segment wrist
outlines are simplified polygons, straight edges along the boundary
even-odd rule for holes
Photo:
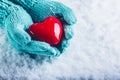
[[[17,15],[19,11],[24,11],[23,8],[17,5],[16,5],[9,1],[0,1],[0,27],[4,28],[6,26],[5,23],[5,22],[10,15],[14,13],[15,14]],[[14,18],[14,16],[11,17]],[[16,18],[16,17],[15,16],[15,18]]]
[[[8,1],[0,1],[0,27],[4,27],[5,25],[4,26],[5,23],[4,22],[9,15],[13,12],[17,10],[17,6],[16,6],[10,2]]]
[[[32,6],[33,8],[35,4],[37,4],[47,1],[51,1],[49,0],[8,0],[16,4],[21,6],[25,9],[27,10],[31,10]]]

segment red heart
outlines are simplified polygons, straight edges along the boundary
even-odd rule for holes
[[[51,17],[47,17],[42,23],[36,23],[31,25],[27,31],[30,35],[33,40],[43,41],[49,43],[51,45],[55,45],[59,44],[60,40],[61,40],[63,31],[62,28],[62,24],[61,23],[57,18],[50,16]]]

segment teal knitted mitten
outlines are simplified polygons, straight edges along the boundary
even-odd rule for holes
[[[5,26],[6,31],[8,39],[12,46],[18,50],[24,52],[35,54],[39,54],[49,56],[59,56],[66,48],[69,44],[69,40],[72,38],[73,34],[71,26],[72,25],[76,22],[76,18],[72,10],[61,3],[55,1],[49,0],[16,0],[12,0],[6,1],[8,0],[2,0],[4,1],[0,1],[0,26],[3,27]],[[42,22],[47,16],[53,16],[59,18],[64,25],[64,30],[65,34],[62,39],[61,44],[55,47],[51,46],[47,43],[38,41],[32,40],[28,33],[26,31],[29,27],[32,24],[36,22]]]

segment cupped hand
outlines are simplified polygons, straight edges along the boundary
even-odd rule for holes
[[[71,26],[76,23],[76,18],[73,11],[68,7],[63,4],[62,3],[51,0],[33,0],[35,1],[28,0],[24,0],[20,2],[17,2],[22,5],[20,6],[23,6],[31,16],[34,22],[42,22],[46,17],[53,16],[57,18],[62,22],[64,31],[64,34],[61,42],[57,47],[61,53],[64,52],[67,47],[68,47],[70,40],[73,36],[73,31]]]
[[[42,1],[42,0],[35,2],[31,2],[34,4],[26,4],[27,2],[27,0],[22,0],[25,1],[23,5],[21,5],[22,7],[12,4],[14,3],[9,3],[8,1],[7,5],[6,2],[5,3],[7,6],[9,4],[14,7],[8,8],[3,8],[7,11],[11,11],[11,13],[7,17],[4,22],[5,27],[8,39],[12,46],[18,50],[24,52],[35,54],[37,54],[49,56],[58,56],[68,47],[69,41],[72,38],[73,34],[71,26],[72,25],[76,22],[76,18],[72,10],[61,3],[53,1],[48,0]],[[49,45],[48,43],[32,40],[30,36],[26,31],[30,26],[32,24],[38,22],[42,22],[47,16],[52,16],[56,17],[61,20],[62,24],[63,22],[64,34],[61,43],[59,45],[55,46],[54,47]],[[0,2],[1,5],[4,2]],[[18,3],[21,4],[21,3],[22,2]],[[13,10],[13,11],[10,10],[14,9]],[[26,11],[24,10],[25,8],[26,10]]]

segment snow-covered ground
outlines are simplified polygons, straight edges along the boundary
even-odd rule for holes
[[[78,22],[73,27],[75,35],[71,41],[71,44],[65,53],[59,57],[55,59],[51,59],[49,62],[49,58],[38,56],[40,55],[35,55],[31,57],[27,54],[22,54],[18,53],[15,49],[11,48],[11,47],[6,37],[4,29],[0,29],[0,80],[4,79],[7,80],[7,79],[12,80],[120,80],[120,0],[69,0],[59,0],[73,9],[77,17]]]

